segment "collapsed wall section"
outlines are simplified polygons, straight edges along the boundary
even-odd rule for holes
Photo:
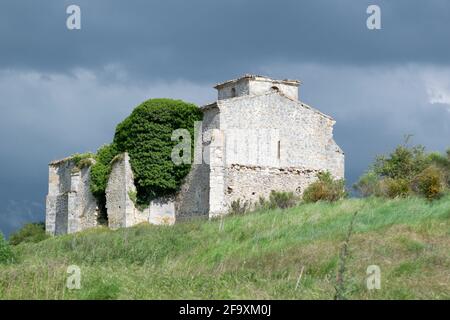
[[[90,191],[90,167],[85,167],[81,169],[76,168],[72,170],[71,177],[71,190],[68,196],[68,234],[77,232],[98,226],[98,217],[99,211],[96,199]]]
[[[81,169],[77,168],[74,162],[71,158],[61,160],[50,163],[49,168],[49,185],[48,194],[46,198],[46,232],[52,235],[57,235],[78,232],[98,225],[97,219],[98,211],[96,200],[90,191],[90,167],[85,167]]]
[[[136,189],[134,185],[134,178],[129,159],[128,153],[119,154],[113,161],[112,168],[109,178],[106,190],[106,205],[108,217],[108,226],[112,229],[117,229],[123,227],[129,227],[142,222],[148,221],[149,217],[149,207],[145,210],[141,211],[137,209],[132,199],[132,198],[136,196]]]
[[[193,165],[191,170],[184,180],[179,191],[170,196],[160,197],[151,201],[146,208],[140,208],[135,204],[137,195],[134,181],[134,177],[128,153],[123,153],[114,160],[112,166],[112,170],[108,182],[106,192],[106,205],[108,217],[108,224],[110,228],[115,229],[132,226],[144,222],[159,225],[170,225],[178,221],[186,220],[195,217],[207,217],[209,208],[208,196],[209,194],[208,182],[209,172],[209,166],[203,164]]]
[[[176,194],[174,198],[174,202],[175,217],[176,221],[181,221],[199,217],[208,217],[209,207],[209,166],[203,163],[201,164],[193,164],[189,173],[183,182],[180,189]]]

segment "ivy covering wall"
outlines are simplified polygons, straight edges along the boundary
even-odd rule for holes
[[[91,190],[101,206],[106,204],[105,192],[109,176],[112,169],[112,163],[115,157],[124,152],[129,152],[131,165],[134,175],[137,192],[135,200],[138,205],[145,205],[155,198],[176,192],[191,168],[190,164],[175,165],[171,158],[172,148],[180,142],[171,140],[173,131],[177,129],[185,129],[189,131],[192,142],[194,135],[194,121],[202,121],[202,112],[196,105],[179,100],[163,99],[150,99],[137,106],[129,116],[117,126],[113,142],[100,148],[95,156],[96,163],[91,167]]]

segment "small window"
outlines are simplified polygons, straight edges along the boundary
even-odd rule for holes
[[[231,90],[231,97],[236,97],[236,89],[233,87]]]
[[[280,91],[279,87],[275,86],[273,86],[272,85],[271,90],[275,92],[280,92]]]
[[[280,159],[281,157],[281,141],[278,141],[277,152],[277,158]]]

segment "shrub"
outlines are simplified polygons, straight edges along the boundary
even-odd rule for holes
[[[429,200],[439,199],[444,190],[444,175],[441,169],[433,165],[431,165],[425,169],[419,174],[415,178],[413,182],[413,188],[415,192],[425,197]]]
[[[317,175],[318,180],[307,187],[304,192],[303,197],[304,202],[316,202],[321,200],[333,202],[343,198],[346,196],[345,183],[343,179],[334,179],[330,172],[319,172]]]
[[[269,201],[260,195],[258,203],[254,208],[259,209],[265,210],[278,208],[283,209],[289,208],[294,206],[298,203],[299,199],[293,192],[284,192],[276,191],[272,190],[269,196]]]
[[[71,156],[71,159],[74,163],[76,168],[80,169],[80,170],[86,167],[88,167],[92,165],[93,164],[92,159],[95,159],[95,155],[91,153],[86,153],[82,154],[75,154]]]
[[[232,201],[230,206],[230,210],[229,214],[232,215],[239,215],[247,213],[250,209],[251,205],[249,201],[248,200],[242,201],[240,200],[242,199],[238,199],[233,201]]]
[[[396,148],[389,156],[378,156],[371,170],[362,176],[354,186],[363,196],[374,195],[387,197],[391,198],[407,196],[413,192],[417,194],[422,195],[431,200],[439,197],[450,184],[450,149],[445,156],[436,152],[427,154],[422,146],[409,147],[402,145]]]
[[[9,239],[9,243],[13,245],[17,245],[21,243],[36,243],[44,240],[50,237],[45,231],[45,224],[42,222],[39,223],[30,223],[26,224],[19,230],[11,235]]]
[[[400,145],[387,157],[382,155],[377,157],[374,166],[374,172],[381,177],[385,177],[395,179],[410,179],[412,178],[423,170],[430,164],[431,160],[429,156],[425,153],[425,148],[421,146],[408,147],[404,145]]]
[[[450,187],[450,148],[448,151],[447,149],[447,153],[445,156],[438,153],[431,153],[430,156],[431,162],[440,170],[442,177],[442,179],[445,183],[447,187]]]
[[[390,198],[403,197],[407,196],[410,192],[410,184],[408,180],[407,179],[395,178],[397,179],[391,178],[385,178],[381,180],[380,181],[380,193],[379,195]]]
[[[268,209],[273,209],[271,203],[262,196],[260,196],[259,199],[258,204],[256,206],[257,209],[267,210]]]
[[[279,208],[284,209],[289,208],[295,206],[297,202],[297,198],[294,194],[293,192],[280,192],[274,191],[272,190],[269,197],[269,206],[272,208]]]
[[[191,164],[174,165],[171,158],[172,148],[179,143],[171,140],[173,131],[177,129],[187,129],[191,136],[191,141],[193,141],[194,122],[202,120],[202,112],[197,106],[179,100],[163,99],[152,99],[144,102],[133,110],[130,116],[117,126],[114,141],[119,152],[129,152],[131,166],[133,170],[137,192],[137,202],[147,204],[151,199],[177,191],[183,180],[190,170]],[[191,143],[192,149],[195,143]]]
[[[377,174],[372,170],[367,171],[363,176],[361,176],[357,183],[353,185],[353,188],[359,192],[363,197],[365,197],[373,195],[380,195],[380,187],[379,178]]]
[[[5,239],[2,233],[0,231],[0,264],[5,264],[10,263],[14,261],[14,255],[10,246],[6,240]]]

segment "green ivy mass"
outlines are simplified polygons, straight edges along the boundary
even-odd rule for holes
[[[173,131],[177,129],[185,129],[189,131],[192,142],[194,135],[194,122],[202,120],[202,111],[195,105],[178,100],[164,99],[150,99],[137,106],[127,118],[117,126],[113,143],[99,149],[96,156],[96,162],[91,169],[91,190],[101,205],[105,203],[105,192],[112,165],[113,160],[119,153],[128,152],[137,190],[136,201],[138,205],[147,205],[152,199],[176,192],[191,168],[190,164],[175,165],[171,159],[172,148],[180,142],[171,140]]]

